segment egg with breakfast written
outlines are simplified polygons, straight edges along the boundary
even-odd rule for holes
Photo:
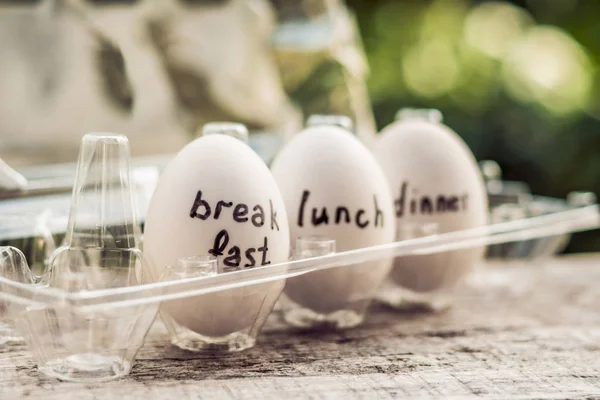
[[[289,228],[283,199],[268,167],[252,149],[242,141],[224,134],[201,136],[180,151],[163,172],[149,206],[144,233],[144,253],[154,280],[159,280],[167,266],[175,266],[179,259],[201,255],[217,256],[220,273],[264,266],[287,261],[290,253]],[[222,337],[242,331],[256,329],[255,322],[263,313],[261,307],[272,307],[284,285],[284,281],[275,281],[164,303],[160,310],[181,325],[203,336]],[[265,298],[273,304],[265,304]]]
[[[428,224],[436,224],[438,234],[484,226],[487,222],[488,214],[487,195],[482,177],[474,156],[462,139],[453,131],[441,123],[441,115],[433,110],[405,110],[400,112],[400,119],[382,130],[373,150],[386,175],[394,197],[394,211],[397,222],[400,241],[409,237],[402,237],[403,228]],[[484,256],[485,248],[479,247],[426,255],[396,258],[390,277],[395,283],[417,292],[435,291],[452,287],[465,277]]]
[[[297,135],[286,145],[273,162],[271,169],[283,196],[290,224],[290,233],[293,240],[299,237],[320,236],[336,240],[337,251],[344,251],[392,242],[395,228],[391,194],[384,174],[374,157],[362,143],[346,129],[338,126],[317,124],[309,127]],[[298,305],[322,314],[327,314],[354,307],[361,302],[358,307],[366,307],[378,287],[390,270],[392,260],[379,260],[341,268],[333,268],[288,279],[284,292],[288,298]]]

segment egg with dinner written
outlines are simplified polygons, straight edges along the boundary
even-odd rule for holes
[[[199,137],[181,150],[166,168],[160,178],[148,210],[144,234],[144,252],[155,281],[161,278],[167,266],[175,266],[179,259],[201,255],[217,256],[220,273],[275,264],[288,260],[290,251],[288,221],[282,197],[268,167],[252,149],[242,141],[222,133]],[[284,281],[274,281],[163,303],[160,314],[167,315],[179,324],[203,336],[222,337],[240,332],[255,332],[261,325],[283,289]]]
[[[488,218],[488,208],[487,195],[481,174],[473,154],[461,138],[453,131],[441,123],[441,117],[429,119],[423,117],[429,115],[416,109],[414,114],[404,112],[404,117],[383,129],[373,150],[386,175],[394,197],[394,210],[397,221],[400,241],[411,237],[402,233],[419,226],[436,225],[438,234],[484,226]],[[429,292],[451,288],[461,281],[484,256],[485,247],[477,247],[441,253],[397,258],[390,276],[393,281],[401,286],[417,292]]]
[[[290,234],[292,238],[318,236],[335,239],[338,252],[393,242],[395,229],[391,194],[385,176],[374,157],[362,143],[346,129],[332,125],[317,125],[309,127],[297,135],[286,145],[273,162],[271,169],[283,196],[290,224]],[[358,314],[362,312],[391,268],[391,260],[378,260],[341,268],[318,271],[288,279],[284,291],[287,297],[298,305],[322,314],[328,314],[353,307]]]

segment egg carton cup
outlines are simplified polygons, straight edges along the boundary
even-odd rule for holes
[[[481,172],[484,178],[489,202],[489,214],[491,223],[495,223],[519,220],[530,217],[550,214],[573,209],[577,207],[596,204],[597,199],[594,193],[588,192],[570,192],[566,199],[562,199],[533,195],[529,186],[524,182],[502,180],[502,171],[498,163],[492,160],[485,160],[480,162]],[[571,238],[570,233],[561,235],[541,237],[529,240],[491,245],[487,249],[487,259],[518,259],[536,262],[557,254],[566,248]]]
[[[147,284],[128,284],[144,259],[136,248],[106,250],[90,249],[81,250],[70,248],[59,253],[66,259],[61,265],[81,265],[80,257],[88,259],[87,265],[96,265],[91,259],[121,267],[120,274],[103,275],[97,268],[84,273],[64,274],[60,285],[41,284],[45,279],[32,275],[21,252],[11,247],[0,248],[3,274],[0,278],[0,297],[9,311],[10,319],[23,335],[33,356],[42,372],[61,379],[79,381],[96,381],[112,379],[127,374],[160,305],[193,297],[209,296],[235,290],[246,290],[250,292],[261,285],[272,283],[282,284],[288,279],[335,268],[352,268],[364,262],[391,258],[441,253],[455,250],[557,236],[598,228],[600,224],[599,206],[591,205],[520,220],[494,224],[479,228],[410,239],[383,245],[295,260],[274,265],[218,274],[210,273],[180,274],[181,270],[175,270],[169,279]],[[255,319],[265,319],[274,304],[273,300]],[[94,281],[104,284],[94,288]],[[105,282],[115,283],[112,287]],[[259,325],[264,321],[254,322]]]
[[[521,241],[497,244],[488,246],[486,254],[488,259],[522,259],[532,261],[538,261],[552,256],[557,254],[566,248],[571,238],[571,233],[564,233],[564,234],[541,237]],[[533,196],[525,203],[521,203],[515,204],[510,202],[500,203],[490,209],[490,217],[492,222],[496,222],[520,220],[533,216],[547,215],[571,210],[575,207],[567,200],[558,199],[540,196]]]
[[[87,290],[96,285],[105,287],[108,281],[115,291],[120,287],[126,287],[137,280],[130,276],[141,261],[140,254],[134,250],[114,250],[70,249],[63,251],[53,263],[63,276],[53,278],[50,284],[45,277],[39,277],[32,274],[21,252],[11,247],[2,247],[0,251],[3,257],[18,260],[11,269],[4,264],[4,275],[12,277],[11,282],[31,291],[29,300],[7,294],[0,299],[4,306],[2,322],[10,341],[25,341],[40,371],[49,376],[68,381],[92,382],[109,380],[128,374],[136,354],[143,344],[146,335],[156,316],[158,304],[143,304],[123,309],[107,308],[90,312],[71,307],[67,299],[69,295]],[[83,264],[88,271],[68,274],[64,274],[64,269],[70,266]],[[46,291],[54,293],[56,302],[46,302]]]
[[[67,299],[73,294],[123,290],[143,283],[145,264],[139,245],[142,234],[137,219],[134,184],[132,183],[128,139],[122,135],[102,134],[87,134],[82,140],[65,236],[62,247],[55,249],[42,271],[32,269],[21,251],[13,247],[0,247],[0,271],[3,279],[29,292],[29,301],[0,284],[1,297],[2,322],[20,334],[30,349],[40,371],[50,376],[70,381],[99,381],[113,379],[128,373],[136,354],[157,314],[158,304],[147,303],[124,309],[106,308],[92,312],[71,307]],[[46,293],[54,293],[56,302],[46,302]]]
[[[161,318],[168,331],[172,344],[186,350],[220,353],[237,352],[253,347],[260,331],[274,307],[285,284],[285,280],[277,280],[253,285],[247,285],[213,293],[181,299],[161,302],[160,311]],[[167,267],[158,280],[167,281],[215,276],[224,272],[215,256],[207,255],[180,258],[176,265]],[[230,312],[223,312],[223,309],[214,305],[224,306]]]

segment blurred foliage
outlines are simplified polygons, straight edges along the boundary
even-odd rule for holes
[[[422,1],[377,0],[373,1],[347,0],[348,4],[356,13],[371,70],[368,84],[378,129],[390,123],[399,108],[420,106],[440,109],[444,116],[444,121],[464,138],[479,160],[492,159],[501,165],[504,179],[528,182],[534,194],[564,198],[572,190],[592,191],[600,195],[600,50],[600,2],[579,0],[528,0],[505,2],[454,0]],[[600,251],[600,232],[577,234],[567,251]]]

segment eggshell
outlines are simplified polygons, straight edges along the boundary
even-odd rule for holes
[[[483,180],[475,159],[469,148],[454,131],[442,124],[421,120],[401,120],[390,125],[384,129],[374,147],[374,153],[386,174],[394,197],[394,205],[399,231],[408,224],[438,223],[438,233],[442,233],[478,227],[486,224],[488,216],[487,197]],[[430,255],[397,258],[390,277],[397,283],[414,291],[424,292],[452,287],[471,270],[476,263],[483,259],[485,248],[480,247]]]
[[[288,221],[282,197],[268,168],[260,158],[243,142],[225,135],[210,135],[199,138],[187,145],[172,161],[163,172],[149,206],[144,233],[144,252],[154,280],[158,280],[166,267],[176,265],[178,258],[212,253],[217,256],[221,266],[228,268],[227,264],[235,264],[234,245],[240,249],[240,267],[247,268],[287,261],[290,253]],[[220,337],[249,328],[255,324],[259,312],[267,295],[276,299],[285,284],[282,280],[164,303],[162,310],[180,324],[202,335],[214,337]],[[227,232],[228,242],[220,255],[213,252],[226,242],[223,235],[219,236],[223,231]],[[254,260],[247,257],[248,251]],[[206,205],[211,208],[209,214]]]
[[[321,235],[336,240],[337,251],[342,251],[393,242],[395,229],[391,193],[384,174],[371,153],[350,132],[335,126],[315,126],[307,129],[294,137],[274,160],[271,168],[284,199],[290,224],[290,235],[293,240],[301,236]],[[300,305],[322,313],[328,313],[343,309],[351,302],[370,299],[391,268],[391,260],[381,260],[353,266],[320,271],[288,279],[284,291],[289,298]],[[328,218],[327,223],[314,223],[323,218],[324,207]],[[362,224],[369,223],[361,229],[356,223],[359,211],[358,221]],[[337,207],[344,207],[349,212],[339,211]],[[346,219],[347,214],[351,218],[349,223]]]

